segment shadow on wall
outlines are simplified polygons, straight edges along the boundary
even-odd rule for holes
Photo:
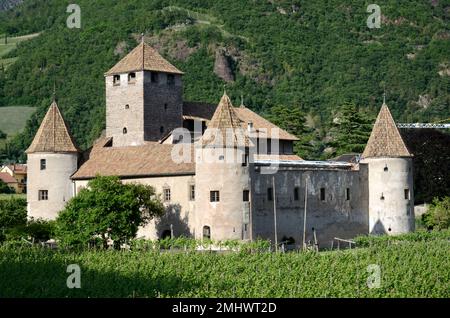
[[[166,210],[165,214],[161,217],[155,220],[155,225],[158,238],[165,238],[171,236],[171,224],[173,231],[173,236],[176,237],[183,236],[187,237],[191,237],[192,235],[189,228],[189,222],[188,216],[181,217],[181,204],[171,204],[166,206]]]
[[[380,235],[385,234],[387,234],[387,232],[382,222],[378,219],[373,228],[370,234]]]

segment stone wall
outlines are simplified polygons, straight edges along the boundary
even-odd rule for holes
[[[278,243],[284,238],[293,237],[297,246],[302,244],[304,212],[305,206],[305,185],[307,181],[306,241],[314,242],[313,229],[315,229],[318,242],[320,248],[329,248],[334,237],[345,238],[352,238],[360,234],[368,234],[368,205],[367,166],[361,164],[358,170],[304,170],[297,168],[280,167],[276,174],[261,174],[257,166],[253,166],[251,170],[252,194],[252,232],[253,239],[260,238],[274,240],[275,236],[274,223],[274,202],[268,200],[268,188],[272,188],[272,178],[275,177],[275,189],[277,216],[277,229]],[[321,187],[325,192],[325,199],[321,201]],[[295,200],[294,191],[298,187],[298,200]],[[349,200],[347,200],[347,187],[349,192]]]

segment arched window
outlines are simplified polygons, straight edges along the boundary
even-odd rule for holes
[[[127,134],[127,129],[125,126],[123,129],[123,134]]]
[[[204,226],[203,229],[203,238],[210,239],[211,239],[211,231],[209,226]]]
[[[114,75],[113,78],[113,85],[116,86],[120,85],[120,75]]]
[[[125,107],[125,109],[129,109],[129,104],[126,104]]]

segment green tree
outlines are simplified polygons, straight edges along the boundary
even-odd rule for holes
[[[4,235],[7,230],[18,226],[22,226],[26,224],[27,218],[26,204],[26,200],[22,198],[11,198],[0,200],[0,241],[4,240]]]
[[[295,142],[294,148],[294,152],[303,158],[309,157],[314,150],[313,139],[314,141],[314,131],[306,125],[305,115],[299,107],[290,107],[282,105],[278,105],[271,108],[267,119],[276,125],[299,138],[299,141]]]
[[[332,155],[339,155],[345,153],[362,153],[370,136],[373,120],[367,114],[360,111],[354,103],[346,103],[340,107],[333,117],[331,128],[329,134],[331,140],[328,144],[335,149]]]
[[[437,229],[439,230],[446,229],[450,227],[450,197],[447,196],[440,200],[438,198],[434,198],[432,203],[429,208],[429,209],[426,213],[422,215],[422,220],[425,225],[429,228]]]
[[[65,209],[61,211],[57,219],[56,234],[62,245],[71,246],[84,246],[93,239],[98,239],[106,249],[109,238],[114,241],[114,248],[118,249],[120,245],[130,239],[135,237],[139,226],[145,225],[152,218],[163,214],[164,208],[160,200],[156,197],[154,188],[148,185],[136,184],[123,184],[118,177],[106,177],[98,176],[89,182],[87,187],[81,190],[79,194],[69,201]]]

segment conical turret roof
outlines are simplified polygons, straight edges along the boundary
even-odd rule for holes
[[[53,101],[42,122],[30,146],[26,151],[26,153],[47,152],[52,152],[56,153],[63,152],[79,152],[79,150],[76,146],[55,100]]]
[[[380,157],[411,157],[412,155],[408,150],[403,140],[392,116],[387,105],[383,103],[364,151],[362,155],[363,158]]]
[[[121,60],[105,74],[106,76],[116,74],[133,72],[142,71],[152,71],[169,73],[176,74],[184,74],[165,59],[154,49],[142,41],[139,45],[135,48]]]
[[[251,145],[251,142],[242,128],[241,122],[227,94],[224,93],[214,114],[210,121],[201,141],[203,146],[209,145],[220,146],[247,147]]]

